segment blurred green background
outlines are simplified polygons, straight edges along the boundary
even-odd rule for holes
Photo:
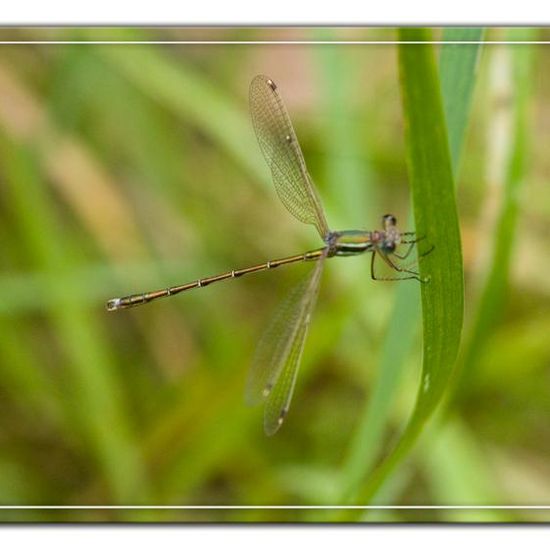
[[[244,382],[257,340],[274,307],[308,267],[295,266],[216,285],[133,310],[107,314],[103,305],[108,298],[185,282],[320,246],[315,230],[294,221],[278,200],[254,135],[248,112],[248,84],[257,72],[272,76],[281,90],[332,228],[379,228],[381,215],[391,211],[405,227],[410,205],[395,45],[181,44],[90,44],[90,40],[137,41],[396,40],[390,29],[3,29],[3,41],[84,41],[76,44],[16,44],[0,46],[0,239],[2,246],[0,297],[0,505],[327,505],[346,504],[427,505],[550,505],[550,280],[548,276],[550,221],[549,155],[550,47],[486,44],[480,51],[472,105],[457,180],[466,277],[466,323],[457,377],[450,398],[372,502],[356,502],[351,495],[388,452],[410,414],[419,383],[421,336],[416,284],[371,282],[368,257],[328,261],[290,412],[282,429],[270,439],[262,431],[262,409],[243,405]],[[337,521],[335,510],[162,510],[2,511],[3,520],[162,521]],[[540,520],[541,511],[398,510],[362,512],[363,521]],[[411,293],[412,309],[387,335],[397,292]],[[529,48],[526,72],[518,79],[514,50]],[[504,30],[488,29],[484,40],[506,39]],[[528,33],[529,39],[549,39],[547,30]],[[412,328],[400,339],[399,324]]]

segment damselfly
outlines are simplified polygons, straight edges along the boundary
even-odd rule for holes
[[[256,265],[200,279],[184,284],[109,300],[106,307],[110,311],[133,307],[189,290],[204,287],[213,283],[298,262],[311,262],[315,264],[313,269],[290,293],[278,309],[258,345],[246,386],[246,399],[249,404],[265,401],[264,427],[266,434],[272,435],[279,429],[289,409],[311,316],[318,294],[325,259],[337,256],[352,256],[371,252],[371,278],[377,280],[421,279],[417,272],[399,263],[408,257],[417,241],[413,232],[401,232],[397,229],[395,216],[388,214],[383,216],[381,229],[372,231],[360,230],[330,231],[320,200],[306,164],[289,116],[274,80],[260,74],[251,81],[249,94],[251,117],[260,148],[271,171],[273,181],[280,200],[292,215],[305,224],[314,225],[323,240],[323,246],[300,254],[272,260]],[[394,277],[377,277],[374,269],[377,257],[398,274]],[[404,252],[399,254],[400,245],[406,245]]]

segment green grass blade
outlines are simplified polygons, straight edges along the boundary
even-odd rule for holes
[[[493,246],[487,274],[484,281],[472,325],[469,330],[468,342],[462,359],[458,393],[465,391],[465,385],[475,366],[495,322],[499,317],[505,302],[509,273],[514,247],[519,211],[519,192],[524,181],[529,131],[528,120],[533,64],[533,49],[519,46],[507,46],[509,55],[512,74],[510,81],[514,87],[512,105],[513,126],[511,133],[513,140],[508,155],[504,184],[501,192],[499,212],[494,230]],[[526,30],[509,29],[507,38],[512,40],[519,31],[524,39]],[[532,30],[531,39],[535,38],[536,30]]]
[[[415,408],[407,426],[393,451],[375,472],[361,492],[359,501],[369,501],[392,470],[408,453],[424,425],[440,401],[449,382],[458,351],[463,319],[463,273],[460,237],[454,190],[454,186],[440,86],[433,48],[429,45],[401,45],[399,47],[399,60],[403,106],[406,124],[407,157],[411,181],[416,227],[419,234],[427,236],[430,243],[435,246],[434,251],[420,262],[420,273],[423,278],[429,278],[429,283],[422,285],[422,312],[424,334],[422,375]],[[430,40],[429,32],[422,29],[401,29],[399,35],[401,40]]]
[[[464,135],[467,123],[475,81],[475,75],[478,62],[480,49],[479,44],[446,44],[441,47],[440,60],[440,78],[444,109],[447,126],[449,145],[455,177],[464,139]],[[483,37],[484,29],[480,27],[474,28],[461,28],[449,27],[443,31],[443,40],[451,42],[480,41]]]
[[[419,322],[418,308],[419,292],[417,287],[401,284],[397,292],[394,310],[383,346],[377,378],[369,400],[362,415],[345,461],[342,467],[342,501],[348,503],[360,481],[370,470],[382,443],[383,429],[388,419],[394,397],[401,381],[406,359],[411,349]],[[441,87],[454,172],[458,171],[459,161],[470,111],[480,50],[480,44],[458,45],[442,45],[440,57],[440,73]],[[449,28],[444,31],[443,39],[451,41],[481,40],[484,31],[480,28],[470,29]]]

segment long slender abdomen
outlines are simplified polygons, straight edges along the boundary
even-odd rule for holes
[[[253,266],[241,269],[229,271],[218,275],[200,279],[184,284],[163,289],[126,296],[109,300],[106,305],[107,311],[114,311],[139,306],[158,299],[175,295],[185,291],[197,288],[201,288],[220,281],[240,277],[248,274],[275,268],[280,266],[303,261],[314,261],[319,259],[325,252],[325,248],[320,248],[306,253],[273,260]]]

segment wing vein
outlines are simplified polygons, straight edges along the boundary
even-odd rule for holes
[[[289,407],[313,309],[317,299],[324,262],[323,256],[308,275],[294,287],[276,311],[258,345],[250,371],[246,389],[246,399],[250,405],[266,399],[264,426],[266,434],[271,435],[280,427]]]
[[[320,199],[306,165],[302,152],[288,113],[281,97],[273,81],[264,75],[258,75],[251,81],[249,98],[252,120],[260,148],[271,171],[274,184],[280,200],[293,216],[304,223],[314,225],[324,240],[328,234],[329,230]]]

